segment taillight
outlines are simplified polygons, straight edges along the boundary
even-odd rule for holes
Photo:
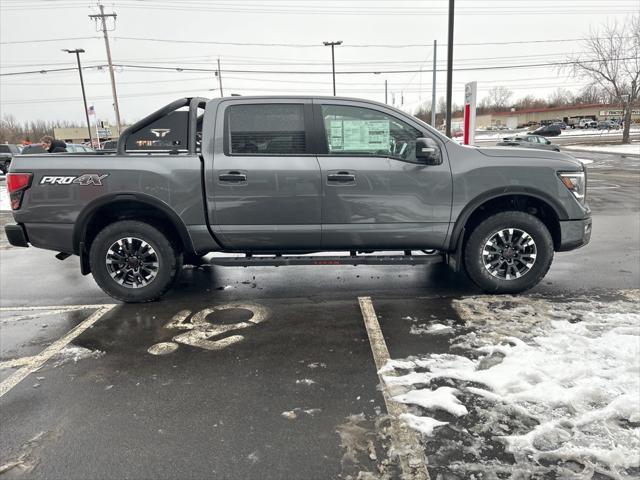
[[[23,196],[25,190],[29,188],[32,180],[32,173],[9,173],[6,175],[7,189],[9,193],[12,210],[17,210],[20,208]]]

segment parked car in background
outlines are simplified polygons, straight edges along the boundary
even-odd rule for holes
[[[555,122],[551,125],[554,125],[560,127],[560,129],[564,130],[567,129],[568,125],[565,122],[561,121],[559,122]]]
[[[508,146],[528,148],[532,148],[555,151],[559,152],[560,150],[559,145],[551,143],[551,142],[542,136],[530,134],[525,136],[504,137],[502,142],[497,143],[498,146]]]
[[[20,150],[18,146],[14,144],[0,144],[0,173],[6,174],[10,166],[13,155],[16,155],[20,153]]]
[[[588,119],[581,119],[579,124],[579,128],[587,129],[592,128],[597,128],[598,124],[598,122],[594,120]]]
[[[548,125],[539,128],[533,131],[528,133],[529,134],[547,136],[558,136],[562,133],[561,128],[557,125]]]
[[[66,149],[68,153],[91,153],[96,151],[91,147],[80,144],[67,143],[66,145]]]
[[[21,154],[25,155],[32,154],[44,154],[49,153],[39,144],[30,144],[32,145],[27,145],[23,147]]]
[[[607,120],[603,121],[597,123],[597,129],[602,130],[615,130],[620,129],[620,125],[616,122],[611,120]]]
[[[104,150],[115,150],[117,149],[118,141],[116,140],[110,140],[103,142],[101,145],[101,149]]]

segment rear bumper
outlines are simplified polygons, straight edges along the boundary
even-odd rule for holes
[[[9,224],[5,226],[5,233],[10,244],[14,246],[23,247],[29,247],[27,234],[23,226],[19,224]]]
[[[589,243],[592,231],[592,221],[591,217],[579,220],[560,221],[560,244],[556,250],[557,251],[567,251],[579,248]]]

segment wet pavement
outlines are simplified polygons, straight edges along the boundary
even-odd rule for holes
[[[454,307],[454,300],[481,294],[465,277],[451,273],[445,266],[395,267],[279,267],[185,269],[175,289],[159,302],[146,305],[119,305],[100,291],[90,277],[81,277],[75,257],[60,263],[48,251],[5,247],[0,250],[0,368],[0,386],[23,368],[28,374],[0,397],[0,477],[61,479],[142,478],[344,478],[398,478],[402,467],[390,450],[399,448],[380,383],[358,298],[370,296],[391,359],[450,352],[451,334],[429,330],[435,324],[464,331],[465,321]],[[605,296],[624,289],[640,288],[640,161],[613,155],[578,154],[589,163],[589,201],[594,211],[594,231],[591,244],[576,251],[557,254],[549,275],[525,297],[563,302],[565,298]],[[431,455],[439,446],[425,441],[432,479],[442,471],[441,457]]]

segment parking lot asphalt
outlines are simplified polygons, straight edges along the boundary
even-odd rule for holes
[[[376,367],[375,350],[360,301],[369,297],[391,359],[449,352],[450,336],[425,332],[431,323],[465,329],[465,320],[453,306],[455,300],[482,294],[463,276],[451,273],[446,267],[331,267],[235,268],[213,267],[185,269],[175,289],[157,304],[119,305],[101,292],[90,277],[81,277],[75,257],[59,263],[50,251],[12,248],[0,242],[0,368],[0,384],[12,387],[0,393],[0,475],[4,478],[91,479],[118,478],[359,478],[398,478],[403,467],[395,455],[400,447]],[[548,276],[524,298],[554,299],[607,296],[624,289],[640,288],[640,160],[582,152],[578,154],[589,166],[589,202],[593,209],[594,229],[591,243],[583,249],[557,254]],[[431,478],[444,471],[433,444],[425,443]]]

